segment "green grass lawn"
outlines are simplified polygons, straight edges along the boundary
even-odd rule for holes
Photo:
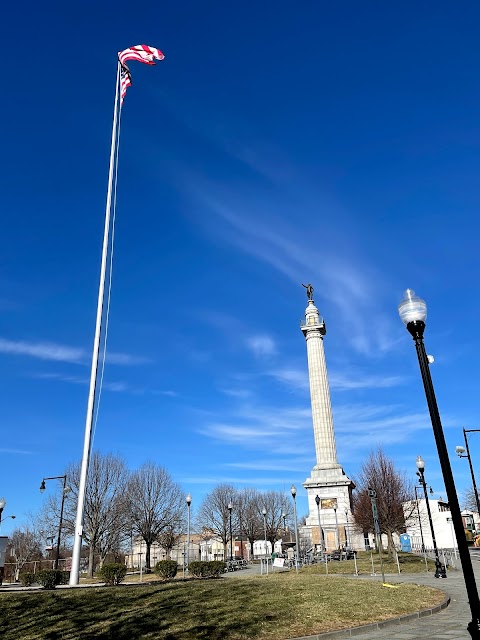
[[[406,553],[399,553],[400,573],[419,573],[426,572],[425,557]],[[353,560],[347,561],[332,561],[328,562],[328,574],[355,574],[355,564]],[[359,552],[357,555],[357,569],[359,574],[372,575],[372,555],[368,552]],[[384,574],[398,574],[397,562],[391,561],[384,552],[383,557]],[[315,573],[325,575],[327,569],[324,562],[303,568],[302,571]],[[373,565],[376,573],[381,575],[381,567],[378,553],[373,553]],[[428,569],[433,573],[435,570],[435,565],[433,560],[427,560],[428,564]]]
[[[175,581],[150,585],[64,589],[52,591],[0,593],[1,620],[0,637],[4,640],[88,640],[92,639],[127,640],[147,639],[154,640],[279,640],[333,630],[385,619],[436,605],[443,600],[445,594],[435,589],[406,583],[394,589],[385,587],[378,581],[354,580],[342,577],[326,577],[302,571],[297,576],[294,572],[235,579]]]

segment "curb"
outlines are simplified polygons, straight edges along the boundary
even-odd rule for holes
[[[293,638],[288,640],[321,640],[347,638],[358,636],[368,631],[375,631],[392,626],[396,626],[435,614],[443,610],[450,604],[451,598],[447,595],[444,600],[438,605],[432,608],[420,610],[411,614],[405,614],[401,616],[382,621],[335,631]]]

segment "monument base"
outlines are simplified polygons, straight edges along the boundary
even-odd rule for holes
[[[306,519],[306,527],[310,528],[312,545],[318,548],[322,545],[328,552],[339,548],[349,546],[353,536],[352,491],[355,486],[352,480],[345,474],[341,465],[320,468],[317,464],[312,470],[311,475],[303,484],[308,496],[309,514]],[[323,540],[320,540],[319,513],[320,511],[320,524],[323,534]],[[316,500],[317,495],[320,501],[318,510]]]

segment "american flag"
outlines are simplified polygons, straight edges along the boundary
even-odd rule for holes
[[[164,60],[164,54],[159,49],[145,45],[137,45],[126,49],[118,53],[118,58],[123,66],[127,60],[136,60],[143,63],[151,65],[155,65],[154,59],[160,60]]]
[[[122,106],[125,95],[127,90],[132,84],[131,75],[129,69],[125,65],[121,65],[120,84],[120,93],[121,91],[120,100],[120,106]]]

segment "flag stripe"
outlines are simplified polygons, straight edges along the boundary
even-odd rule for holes
[[[118,54],[121,64],[125,64],[126,60],[136,60],[145,64],[153,65],[155,64],[154,60],[164,60],[164,54],[159,49],[145,45],[136,45],[122,51]]]
[[[128,87],[132,86],[131,76],[129,71],[126,67],[122,65],[121,69],[120,82],[120,106],[122,106],[125,95]]]
[[[118,58],[121,65],[120,86],[120,106],[121,108],[127,90],[132,84],[131,74],[126,64],[125,64],[127,60],[136,60],[145,64],[151,65],[155,65],[155,60],[164,60],[164,54],[158,49],[145,45],[136,45],[118,53]]]

